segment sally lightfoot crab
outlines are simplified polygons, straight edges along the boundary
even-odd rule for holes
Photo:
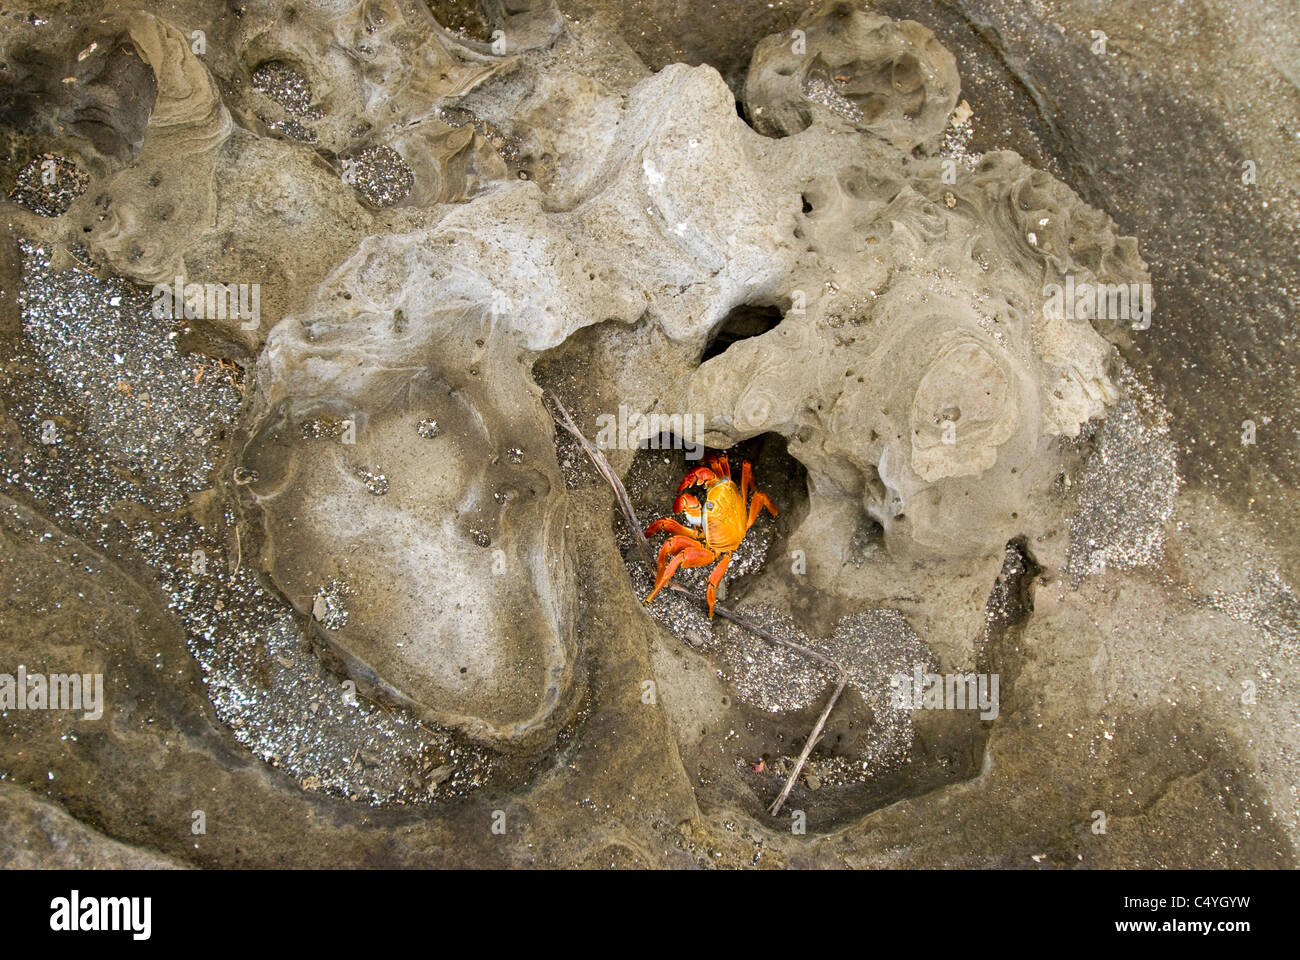
[[[690,469],[679,486],[672,510],[685,516],[686,525],[668,516],[655,520],[644,530],[647,539],[664,530],[671,535],[660,548],[657,559],[657,578],[653,589],[644,602],[647,606],[682,566],[690,569],[718,562],[709,576],[706,594],[709,618],[713,616],[717,588],[724,576],[733,552],[740,544],[764,507],[775,518],[777,510],[768,496],[755,488],[750,462],[742,461],[740,486],[732,480],[728,458],[723,454],[708,458],[708,465]],[[705,500],[702,506],[697,496],[683,492],[696,485],[705,487]]]

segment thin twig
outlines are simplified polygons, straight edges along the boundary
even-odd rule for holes
[[[847,682],[847,677],[842,673],[838,679],[837,685],[808,738],[793,770],[787,780],[781,793],[769,809],[772,815],[776,816],[787,798],[807,759],[815,745],[828,718]]]
[[[845,668],[835,660],[808,647],[780,637],[732,610],[719,604],[715,604],[714,613],[746,629],[772,643],[783,646],[795,652],[820,662],[840,675],[846,674]],[[688,589],[674,584],[669,584],[668,589],[687,596],[707,606],[707,601]]]
[[[229,580],[233,583],[240,567],[242,560],[242,548],[240,538],[240,534],[238,524],[235,528],[236,548],[237,548],[236,559],[236,563]]]
[[[598,471],[613,488],[620,509],[644,560],[653,568],[654,564],[654,554],[641,529],[625,487],[602,452],[589,441],[573,421],[567,410],[557,396],[548,392],[547,395],[555,405],[560,415],[555,420],[578,441]]]
[[[773,816],[778,813],[799,775],[818,737],[847,682],[848,674],[844,666],[834,659],[808,647],[780,637],[758,624],[720,604],[714,604],[713,612],[771,643],[782,646],[821,663],[835,672],[837,680],[836,688],[808,739],[799,758],[780,795],[770,809]],[[655,563],[652,547],[644,535],[625,487],[601,450],[589,441],[577,426],[559,398],[548,391],[545,395],[554,405],[558,414],[553,416],[557,423],[577,440],[598,472],[612,488],[624,520],[645,563],[653,570]],[[707,609],[707,598],[679,584],[668,583],[666,589],[693,600],[696,604]]]

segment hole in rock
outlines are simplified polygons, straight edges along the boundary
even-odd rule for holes
[[[874,518],[865,514],[859,519],[850,543],[850,561],[859,565],[871,558],[876,552],[882,548],[884,541],[884,529],[880,522]]]
[[[964,667],[932,662],[922,665],[922,696],[934,679],[943,689],[943,702],[950,706],[960,687],[973,708],[921,708],[908,711],[915,729],[904,760],[876,765],[883,735],[894,725],[850,686],[831,716],[788,803],[807,812],[810,832],[830,831],[884,806],[979,776],[991,728],[997,717],[980,718],[995,703],[998,718],[1013,711],[1012,689],[1024,658],[1018,653],[1020,633],[1032,612],[1031,584],[1040,571],[1020,539],[1006,544],[1003,566],[985,601],[985,634],[975,649],[974,663]],[[828,691],[824,691],[807,709],[777,715],[729,716],[723,729],[744,732],[735,742],[742,751],[752,737],[776,738],[776,749],[765,748],[765,770],[757,773],[750,764],[735,765],[746,789],[765,801],[783,780],[770,774],[785,769],[781,758],[797,753]],[[725,787],[697,790],[702,806],[721,801]],[[995,697],[991,681],[995,675],[999,679]],[[718,769],[719,783],[727,775]],[[915,674],[905,682],[915,684]]]
[[[775,328],[783,318],[781,310],[773,305],[752,305],[746,304],[734,308],[714,331],[700,359],[701,364],[721,354],[734,344],[742,340],[761,335]]]
[[[706,465],[709,456],[720,453],[727,455],[734,481],[739,485],[743,461],[750,462],[756,487],[770,497],[779,514],[775,520],[764,510],[733,555],[726,573],[724,590],[734,601],[761,589],[756,580],[770,557],[785,558],[785,539],[808,511],[807,473],[802,464],[788,453],[785,437],[772,433],[761,434],[723,450],[699,447],[675,433],[663,432],[642,442],[623,480],[642,529],[659,517],[670,517],[684,523],[684,517],[671,513],[678,485],[689,470]],[[632,549],[632,542],[621,516],[616,510],[612,520],[617,544],[627,560],[633,587],[644,598],[653,580]],[[696,626],[708,631],[708,620],[684,598],[660,594],[651,610],[662,622],[670,622],[676,614],[690,615]],[[680,570],[672,580],[703,594],[711,567]],[[658,534],[651,541],[656,552],[666,537]],[[697,487],[689,491],[703,501],[704,491]],[[687,457],[702,450],[703,456]]]

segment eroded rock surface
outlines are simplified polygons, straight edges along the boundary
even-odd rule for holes
[[[795,135],[815,123],[838,129],[868,132],[905,151],[941,132],[956,104],[960,83],[954,58],[926,27],[912,20],[896,21],[841,0],[810,12],[788,33],[770,35],[756,46],[743,90],[747,114],[757,131],[774,136]]]
[[[446,375],[439,367],[391,369],[363,394],[298,392],[278,403],[251,445],[243,467],[254,477],[245,488],[266,520],[271,572],[281,590],[313,618],[321,634],[345,657],[353,675],[393,696],[434,722],[491,740],[518,741],[545,728],[572,679],[576,651],[572,548],[563,525],[566,503],[543,414],[518,371],[511,399],[501,366],[490,384],[467,373]],[[495,370],[482,358],[483,373]],[[268,351],[282,349],[274,338]]]
[[[599,17],[566,17],[545,2],[485,3],[481,35],[446,29],[417,5],[379,0],[312,3],[281,19],[278,5],[249,0],[238,13],[200,2],[187,22],[164,10],[20,27],[5,43],[4,117],[15,228],[44,246],[5,249],[1,288],[30,288],[21,305],[0,298],[0,333],[15,359],[4,368],[2,584],[18,600],[0,618],[0,650],[56,665],[80,658],[112,675],[108,728],[22,716],[23,753],[5,756],[3,805],[34,843],[12,846],[14,860],[156,863],[967,865],[1293,864],[1295,752],[1285,731],[1297,608],[1286,576],[1244,518],[1213,498],[1180,492],[1179,461],[1162,403],[1126,365],[1138,328],[1127,318],[1044,309],[1051,284],[1140,288],[1150,279],[1136,243],[1059,179],[1006,150],[971,156],[957,61],[928,27],[831,2],[757,43],[747,74],[675,63],[651,70]],[[724,604],[848,665],[848,687],[793,794],[814,837],[797,839],[767,814],[835,676],[675,597],[640,606],[650,580],[582,453],[555,431],[541,388],[560,394],[588,433],[622,410],[700,420],[709,445],[751,458],[782,511],[753,530],[724,583]],[[608,454],[646,518],[665,513],[686,462],[643,417]],[[1003,698],[994,716],[898,708],[890,684],[914,667],[1001,675]],[[261,317],[145,315],[151,284],[185,281],[261,284]],[[198,851],[182,833],[198,792],[225,829]],[[157,771],[157,782],[82,790],[110,764]],[[1099,804],[1112,812],[1112,843],[1091,843],[1078,827]],[[1263,703],[1241,710],[1237,687],[1268,676]],[[504,808],[511,836],[489,839],[478,826]],[[133,291],[89,277],[88,268],[144,285]],[[46,605],[64,579],[77,596]],[[95,621],[97,602],[123,614]],[[86,830],[58,809],[85,811]]]

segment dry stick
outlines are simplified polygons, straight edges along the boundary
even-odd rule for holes
[[[579,442],[597,470],[613,488],[620,509],[644,560],[653,567],[654,563],[654,555],[649,543],[644,536],[625,488],[602,452],[589,441],[573,421],[567,410],[557,396],[548,392],[546,395],[555,405],[560,415],[554,419]]]
[[[234,569],[231,574],[230,581],[233,583],[238,572],[242,559],[242,548],[240,538],[239,528],[236,524],[235,531],[237,553],[236,564]]]
[[[838,661],[803,645],[784,639],[726,607],[715,604],[713,612],[770,642],[787,648],[817,661],[834,670],[837,676],[837,685],[807,741],[781,793],[770,809],[772,816],[777,815],[793,787],[847,681],[847,671]],[[560,415],[554,417],[557,423],[575,438],[600,474],[613,489],[620,510],[644,561],[653,569],[655,565],[654,554],[641,529],[625,487],[601,450],[592,444],[579,429],[558,397],[550,392],[545,392]],[[707,599],[680,585],[669,583],[665,588],[691,599],[707,609]]]
[[[773,816],[777,815],[788,796],[804,764],[819,738],[829,715],[846,685],[847,678],[842,672],[838,679],[836,687],[808,738],[798,759],[793,771],[787,780],[781,793],[769,809]]]

